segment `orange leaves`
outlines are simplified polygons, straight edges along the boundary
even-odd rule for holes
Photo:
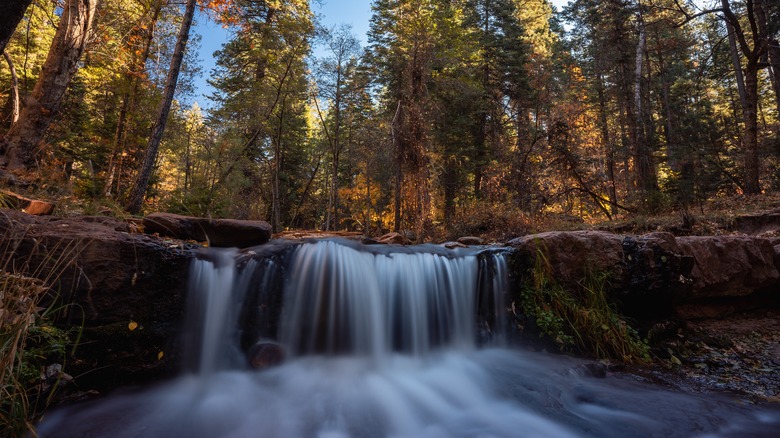
[[[200,7],[201,11],[206,13],[217,22],[221,23],[225,27],[236,25],[240,22],[239,11],[234,0],[204,0]]]

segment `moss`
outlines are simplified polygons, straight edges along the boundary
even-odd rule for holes
[[[646,341],[641,339],[637,331],[629,325],[626,319],[616,311],[614,303],[610,302],[607,295],[609,284],[607,274],[594,272],[587,270],[585,276],[579,283],[577,288],[566,288],[554,280],[549,263],[543,250],[539,249],[530,261],[519,255],[512,264],[519,287],[515,297],[514,307],[519,308],[523,316],[538,328],[539,334],[550,339],[562,350],[573,350],[602,359],[610,359],[628,362],[645,362],[649,360],[649,347]]]

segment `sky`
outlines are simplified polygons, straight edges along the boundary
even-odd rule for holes
[[[371,6],[372,0],[311,0],[311,7],[314,13],[319,16],[321,23],[328,28],[343,24],[350,24],[354,33],[364,47],[367,43],[367,35],[371,13]],[[207,97],[213,90],[206,82],[214,65],[213,53],[221,48],[222,44],[226,42],[229,36],[229,32],[204,16],[200,15],[193,30],[202,37],[198,53],[198,58],[201,62],[202,72],[194,81],[196,91],[192,100],[196,102],[203,108],[208,108],[211,104]],[[569,0],[551,0],[560,10]],[[315,57],[317,51],[315,46]]]

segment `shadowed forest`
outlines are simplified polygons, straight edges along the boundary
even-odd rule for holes
[[[421,238],[509,231],[542,216],[591,222],[665,211],[687,212],[716,197],[776,193],[780,187],[780,3],[769,0],[574,0],[558,11],[547,0],[374,0],[367,46],[361,46],[349,26],[321,27],[307,0],[13,0],[0,7],[0,136],[3,181],[17,192],[56,202],[61,213],[146,212],[158,210],[203,216],[269,220],[276,232],[288,229],[355,230],[373,234],[388,230],[406,230]],[[197,35],[192,20],[214,21],[229,29],[229,40],[215,55],[215,68],[203,72],[192,48],[210,35]],[[193,77],[205,75],[215,90],[206,109],[193,103]]]

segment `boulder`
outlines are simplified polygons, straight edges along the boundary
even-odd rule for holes
[[[622,248],[625,267],[625,273],[623,281],[624,293],[634,295],[655,295],[659,293],[671,296],[686,295],[692,282],[690,277],[694,264],[694,256],[683,254],[673,234],[664,232],[658,232],[640,236],[626,236],[623,240]]]
[[[685,236],[676,239],[682,253],[695,259],[691,275],[692,283],[692,298],[727,297],[744,296],[749,295],[760,289],[766,288],[777,284],[780,277],[775,261],[775,249],[768,239],[746,236]]]
[[[756,235],[768,232],[775,232],[780,231],[780,211],[773,211],[769,212],[759,213],[738,216],[734,219],[732,227],[734,230],[751,235]]]
[[[464,245],[471,246],[478,245],[482,245],[485,243],[485,239],[481,238],[482,237],[470,236],[465,236],[457,239],[457,242]]]
[[[525,269],[531,269],[541,255],[549,268],[549,274],[556,280],[562,284],[575,287],[586,275],[588,271],[595,273],[608,273],[611,278],[622,278],[624,269],[623,258],[623,238],[611,233],[600,231],[572,231],[570,232],[548,232],[520,237],[512,240],[507,243],[515,249],[516,256],[520,257],[519,263],[527,265]]]
[[[16,209],[31,215],[51,215],[55,207],[54,203],[33,199],[27,198],[12,192],[4,190],[0,190],[0,201],[6,207]]]
[[[184,216],[170,213],[153,213],[144,218],[143,223],[145,232],[151,234],[157,233],[161,236],[171,237],[183,240],[208,241],[209,246],[216,247],[235,247],[244,248],[259,245],[269,241],[272,234],[272,227],[267,222],[230,219],[214,219]]]
[[[392,244],[407,245],[411,244],[410,239],[399,233],[395,232],[391,232],[384,235],[379,238],[377,242],[384,244]]]
[[[257,370],[262,370],[280,365],[284,362],[286,355],[284,347],[278,343],[270,341],[260,341],[251,347],[247,353],[248,362],[251,367]]]
[[[57,314],[57,323],[65,327],[80,327],[82,332],[73,360],[69,361],[67,372],[75,376],[79,387],[85,390],[95,389],[102,391],[124,384],[154,380],[175,370],[175,346],[181,324],[188,266],[193,254],[191,247],[180,243],[166,242],[152,236],[129,233],[129,225],[123,221],[107,217],[76,217],[70,218],[38,217],[11,210],[0,210],[0,247],[5,249],[1,255],[3,266],[15,265],[19,274],[44,280],[58,294],[42,304],[50,305],[55,298],[61,310]],[[134,329],[127,328],[132,321]]]

